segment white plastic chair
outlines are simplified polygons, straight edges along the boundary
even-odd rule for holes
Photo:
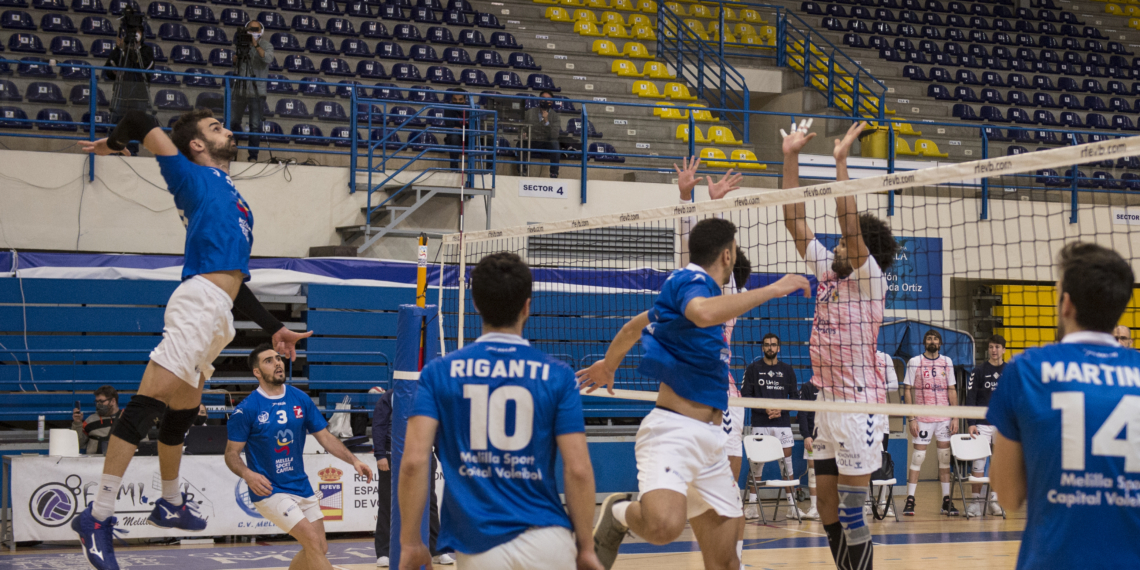
[[[761,480],[762,464],[774,461],[784,461],[784,451],[777,437],[765,435],[749,435],[744,438],[743,443],[745,451],[749,461],[749,478],[758,491],[762,487],[777,488],[778,492],[773,513],[774,520],[781,504],[789,506],[784,499],[786,493],[790,492],[794,493],[800,486],[800,480]],[[757,504],[763,523],[766,523],[761,499],[757,499]],[[801,513],[797,505],[795,512],[797,519],[802,523]],[[753,468],[751,464],[761,464],[761,468]]]
[[[991,444],[989,436],[981,435],[974,438],[967,434],[954,434],[950,440],[952,454],[955,460],[951,465],[952,475],[957,482],[961,496],[966,517],[970,518],[968,503],[983,502],[982,517],[986,515],[990,500],[990,477],[976,477],[972,475],[972,461],[988,459],[991,455]],[[968,497],[964,486],[967,482],[971,484],[983,484],[983,498],[976,498]],[[964,468],[970,474],[965,476],[958,467],[963,464],[958,462],[964,462]]]
[[[884,480],[871,480],[870,485],[870,491],[865,505],[870,506],[877,509],[883,492],[887,493],[887,502],[890,508],[890,512],[894,514],[895,522],[899,522],[898,510],[893,493],[893,488],[897,483],[897,478],[892,478]]]

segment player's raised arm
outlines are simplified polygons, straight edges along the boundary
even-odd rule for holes
[[[130,152],[126,150],[126,144],[133,140],[141,140],[145,148],[157,156],[173,156],[179,152],[173,142],[162,130],[156,118],[140,110],[131,110],[125,114],[123,118],[107,138],[94,141],[81,141],[79,144],[82,151],[104,156],[119,152],[129,157]]]
[[[599,388],[606,387],[609,393],[613,394],[614,373],[624,358],[640,338],[642,330],[650,324],[649,314],[647,310],[636,316],[625,324],[608,347],[605,357],[587,368],[576,372],[580,389],[588,387],[587,394],[591,393]]]
[[[679,199],[682,204],[694,201],[693,191],[698,181],[696,173],[700,163],[700,157],[691,157],[683,160],[681,167],[674,163],[674,168],[678,175],[678,181]],[[743,176],[739,173],[735,173],[730,169],[715,183],[713,177],[703,177],[709,188],[710,197],[715,200],[723,198],[731,192],[738,189]],[[681,246],[679,267],[685,267],[689,262],[688,236],[695,221],[694,216],[686,216],[679,220],[679,227]]]
[[[685,308],[685,317],[699,327],[707,327],[722,324],[733,318],[740,316],[772,299],[787,296],[801,290],[806,298],[811,296],[810,284],[806,278],[801,275],[787,275],[776,282],[764,287],[732,295],[723,295],[715,297],[698,297],[691,300]]]
[[[870,254],[862,237],[856,200],[854,196],[836,197],[837,214],[849,262],[852,268],[859,268],[863,266]],[[860,121],[852,125],[842,139],[836,139],[833,154],[836,164],[837,181],[845,181],[849,179],[847,160],[850,148],[866,124]]]
[[[808,131],[812,123],[812,119],[804,119],[797,125],[793,124],[790,134],[781,129],[783,140],[782,147],[784,158],[782,173],[782,187],[786,189],[799,187],[799,155],[806,144],[817,135]],[[801,258],[805,257],[808,245],[814,238],[814,233],[808,225],[806,218],[806,207],[803,202],[784,205],[785,225],[795,242],[796,248]]]

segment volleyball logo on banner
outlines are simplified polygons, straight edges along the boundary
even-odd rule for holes
[[[75,475],[70,475],[64,483],[56,482],[50,482],[42,485],[33,492],[29,501],[29,510],[36,522],[46,527],[59,527],[69,522],[78,510],[81,478]]]
[[[319,485],[319,505],[325,520],[334,521],[343,520],[343,486],[340,480],[344,472],[340,469],[331,466],[318,471],[318,477],[323,481]]]

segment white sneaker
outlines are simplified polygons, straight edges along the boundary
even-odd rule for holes
[[[883,517],[894,517],[895,515],[892,505],[886,502],[882,502],[879,507],[881,511],[885,509],[886,513]]]
[[[981,502],[972,502],[967,508],[967,516],[972,517],[981,517],[983,513],[983,506]]]
[[[996,499],[991,497],[989,504],[989,514],[995,516],[1003,516],[1004,512],[998,503]]]
[[[744,515],[746,520],[752,520],[759,519],[760,515],[758,509],[755,505],[751,505],[746,507],[744,511]]]
[[[802,515],[802,518],[806,520],[819,520],[820,518],[819,514],[816,508],[812,506],[807,512]]]
[[[433,563],[443,565],[450,565],[455,564],[455,558],[451,555],[447,553],[439,555],[433,558]]]
[[[800,519],[803,517],[803,511],[799,509],[797,505],[791,504],[787,506],[787,518],[790,519],[796,518],[798,513]]]
[[[389,566],[389,556],[379,556],[376,561],[376,566],[385,568]]]

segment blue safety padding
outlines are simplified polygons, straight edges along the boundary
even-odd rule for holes
[[[894,357],[906,360],[924,352],[923,342],[925,333],[932,329],[938,331],[942,338],[942,346],[940,353],[951,358],[956,367],[961,367],[968,371],[974,367],[975,361],[976,345],[973,338],[968,334],[912,320],[902,320],[884,324],[880,329],[878,341],[880,350]]]
[[[67,279],[32,279],[22,279],[24,302],[31,304],[54,303],[80,304],[135,305],[165,305],[175,288],[179,285],[178,281],[105,280]],[[21,303],[20,280],[13,278],[0,278],[0,303]]]
[[[309,364],[308,369],[308,377],[311,389],[313,383],[334,383],[339,382],[366,383],[370,386],[381,386],[386,387],[391,380],[393,366],[389,364],[364,365],[360,364]]]
[[[86,332],[131,333],[162,332],[164,308],[134,307],[86,307],[0,306],[0,326],[7,332],[15,332],[24,330],[24,310],[26,309],[27,332]]]
[[[65,353],[33,353],[31,361],[46,361],[65,362],[74,359],[80,361],[135,361],[146,362],[149,358],[149,352],[158,345],[162,338],[159,334],[143,336],[85,336],[41,335],[31,334],[26,337],[28,350],[74,350],[78,349],[101,350],[122,350],[123,352],[100,353],[98,352],[69,354]],[[12,334],[0,336],[0,342],[21,361],[26,360],[25,354],[17,350],[24,350],[25,336]],[[0,360],[8,360],[12,355],[0,348]]]
[[[401,304],[415,303],[415,287],[379,287],[312,284],[308,288],[308,305],[310,309],[342,309],[398,311]],[[429,300],[433,297],[433,292],[429,290]]]
[[[332,363],[394,363],[394,359],[397,345],[396,339],[338,338],[311,337],[307,340],[308,344],[308,350],[318,353],[323,352],[360,352],[383,353],[378,354],[343,355],[333,354],[314,354],[307,359],[311,363],[319,363],[323,362]]]

